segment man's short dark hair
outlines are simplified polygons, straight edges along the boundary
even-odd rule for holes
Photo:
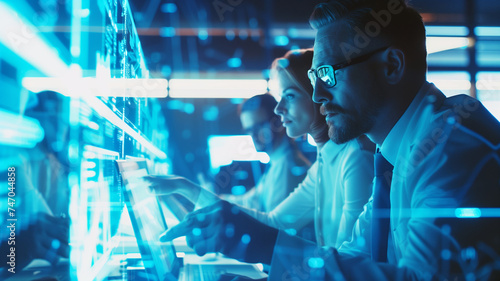
[[[422,18],[418,12],[407,4],[405,0],[332,0],[327,3],[323,3],[316,6],[309,20],[310,24],[314,29],[318,29],[324,26],[338,21],[343,24],[353,32],[353,35],[360,31],[364,32],[368,30],[369,35],[378,34],[370,37],[370,39],[378,40],[400,49],[405,53],[407,66],[416,70],[421,74],[425,75],[427,66],[426,59],[427,55],[425,41],[425,29]],[[378,33],[375,24],[377,24],[380,28]]]
[[[269,119],[270,120],[274,118],[278,118],[274,112],[274,108],[276,107],[277,103],[276,99],[268,93],[264,94],[258,95],[252,97],[244,102],[241,107],[240,113],[247,111],[256,111],[261,110],[266,113]]]
[[[36,104],[26,109],[26,115],[31,116],[30,114],[34,114],[34,115],[42,113],[43,114],[61,114],[63,110],[63,104],[68,98],[56,92],[50,91],[44,91],[39,93],[34,96]]]

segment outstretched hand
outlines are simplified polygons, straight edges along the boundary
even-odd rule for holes
[[[192,195],[198,194],[201,187],[183,177],[177,176],[161,176],[154,175],[143,178],[151,184],[150,188],[155,191],[156,195],[167,195],[175,193],[182,195],[188,198],[194,196]]]
[[[181,195],[187,199],[198,207],[204,207],[212,204],[220,200],[218,196],[198,185],[192,182],[185,178],[177,176],[148,176],[143,179],[150,183],[149,188],[154,191],[157,196],[168,195],[175,193]]]
[[[188,246],[194,249],[197,254],[201,256],[209,252],[217,252],[221,250],[222,246],[219,236],[224,226],[223,216],[221,213],[223,212],[221,204],[213,204],[213,205],[190,213],[178,224],[168,230],[160,236],[160,241],[163,242],[170,241],[178,237],[185,236]]]
[[[54,264],[62,257],[68,258],[70,249],[68,244],[69,240],[69,218],[58,218],[45,213],[36,213],[36,218],[32,224],[28,228],[19,235],[19,243],[16,244],[22,257],[22,263],[28,264],[33,259],[37,258],[44,259]]]
[[[210,206],[199,210],[198,210],[187,215],[183,221],[168,230],[160,236],[160,241],[164,242],[172,240],[178,237],[185,236],[188,244],[199,255],[203,255],[209,252],[220,252],[231,257],[249,262],[255,262],[270,263],[275,242],[278,234],[278,230],[265,225],[259,222],[244,212],[236,206],[222,200]]]

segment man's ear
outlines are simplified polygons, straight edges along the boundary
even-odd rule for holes
[[[386,77],[388,83],[393,85],[399,83],[403,78],[405,72],[406,66],[406,57],[402,50],[396,48],[390,47],[384,52],[383,56],[385,64],[384,70],[384,74]]]

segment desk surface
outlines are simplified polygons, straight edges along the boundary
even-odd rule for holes
[[[208,266],[217,266],[222,267],[224,272],[245,276],[256,279],[265,278],[268,276],[262,271],[264,267],[260,264],[249,264],[230,258],[218,253],[210,253],[200,257],[194,253],[192,249],[188,247],[185,238],[181,237],[173,241],[176,249],[178,258],[182,258],[184,264]],[[6,281],[33,280],[44,278],[47,280],[77,280],[76,272],[71,272],[69,260],[63,259],[55,266],[44,260],[36,259],[21,271],[19,271],[5,279]],[[131,236],[122,236],[120,242],[116,248],[120,250],[122,254],[112,255],[98,274],[98,279],[101,280],[116,274],[122,275],[119,271],[120,267],[127,258],[131,258],[140,259],[140,254],[135,237]],[[179,281],[183,280],[183,273],[180,274]]]

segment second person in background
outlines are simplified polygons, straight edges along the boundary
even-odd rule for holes
[[[264,173],[256,185],[244,194],[240,195],[222,195],[221,197],[226,200],[245,207],[258,210],[264,212],[268,212],[272,210],[282,201],[288,196],[295,186],[303,180],[310,165],[310,163],[300,151],[294,141],[286,136],[284,129],[278,117],[273,111],[277,103],[275,99],[269,94],[263,94],[254,96],[243,103],[241,107],[240,118],[244,132],[252,137],[256,150],[261,152],[265,152],[269,155],[270,160]]]

